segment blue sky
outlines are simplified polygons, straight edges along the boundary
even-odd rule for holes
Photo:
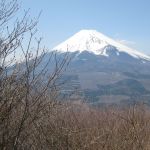
[[[72,35],[82,29],[94,29],[108,36],[118,40],[136,49],[146,53],[150,55],[150,0],[23,0],[22,3],[22,9],[26,9],[31,8],[31,16],[36,16],[42,9],[42,14],[40,18],[38,27],[39,29],[39,34],[44,38],[43,42],[47,47],[52,48]]]

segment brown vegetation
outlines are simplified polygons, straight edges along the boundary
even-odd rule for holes
[[[46,137],[49,150],[50,149],[69,149],[74,150],[78,149],[97,150],[123,150],[121,149],[128,150],[145,150],[149,149],[149,133],[150,118],[149,111],[143,106],[135,106],[127,109],[121,110],[115,110],[111,108],[101,110],[97,110],[89,107],[84,104],[78,105],[80,104],[66,104],[66,105],[59,107],[55,110],[56,112],[53,117],[49,115],[45,116],[47,121],[41,124],[43,132]]]
[[[124,109],[109,108],[97,109],[80,102],[57,102],[57,96],[59,95],[57,86],[55,83],[68,63],[69,60],[67,56],[61,61],[57,61],[56,56],[52,55],[47,63],[40,72],[36,73],[36,69],[44,56],[44,53],[39,55],[39,49],[41,52],[40,41],[42,40],[36,40],[38,46],[34,47],[35,53],[34,57],[31,57],[32,41],[34,38],[37,20],[29,20],[28,13],[26,11],[24,16],[20,21],[17,19],[13,27],[9,28],[9,22],[19,8],[16,0],[9,0],[11,1],[2,0],[0,3],[0,31],[1,36],[0,47],[0,149],[3,150],[51,150],[111,150],[146,150],[150,149],[150,112],[149,107],[143,106],[135,106]],[[18,49],[22,52],[24,59],[24,67],[20,64],[14,64],[15,57],[8,61],[8,57],[15,53]],[[46,67],[49,63],[52,57],[56,59],[54,71],[50,72],[46,83],[43,80],[46,71],[47,73]],[[23,41],[26,33],[29,40],[24,48]]]

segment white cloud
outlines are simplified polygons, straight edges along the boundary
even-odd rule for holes
[[[124,39],[120,39],[120,35],[121,34],[117,33],[114,35],[114,39],[118,42],[124,45],[134,47],[136,46],[136,42]]]
[[[136,42],[127,40],[123,40],[117,39],[115,40],[120,43],[125,45],[129,46],[133,45],[132,46],[136,44]]]

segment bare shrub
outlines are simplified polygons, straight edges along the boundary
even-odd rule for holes
[[[149,141],[150,141],[150,109],[144,106],[139,106],[139,105],[124,109],[123,110],[110,108],[106,109],[96,109],[89,107],[84,104],[79,105],[77,104],[67,104],[62,106],[55,110],[54,117],[50,116],[45,116],[47,121],[41,124],[42,130],[46,137],[49,144],[49,149],[65,149],[63,150],[69,149],[74,150],[78,149],[99,150],[113,150],[111,149],[118,150],[146,150],[150,149]]]
[[[19,8],[17,0],[2,0],[0,3],[0,33],[1,37],[0,46],[0,149],[36,149],[39,145],[39,149],[43,149],[39,144],[39,140],[35,140],[36,134],[40,137],[42,131],[38,129],[38,124],[42,121],[40,120],[46,113],[50,113],[51,109],[55,108],[55,105],[60,105],[55,101],[58,93],[56,82],[67,65],[69,60],[66,54],[63,59],[58,60],[56,55],[53,53],[49,57],[47,61],[42,68],[40,66],[46,54],[45,52],[45,48],[41,46],[41,39],[34,38],[37,31],[36,26],[38,22],[38,17],[34,19],[30,19],[28,10],[26,11],[22,19],[14,18]],[[22,60],[20,63],[16,62],[16,54],[18,51],[22,56]],[[56,64],[53,70],[48,70],[51,60],[55,60],[52,65]]]

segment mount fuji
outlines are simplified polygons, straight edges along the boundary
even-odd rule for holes
[[[82,30],[77,33],[64,42],[52,49],[62,53],[67,52],[77,52],[81,53],[85,51],[98,55],[109,57],[110,55],[110,51],[115,49],[116,55],[120,56],[120,53],[125,53],[128,55],[137,59],[150,61],[150,57],[137,51],[130,48],[124,45],[123,45],[116,41],[100,33],[95,30]]]
[[[72,59],[68,67],[61,80],[65,80],[66,84],[61,90],[66,94],[75,89],[79,90],[80,96],[83,95],[88,99],[88,102],[104,104],[105,103],[131,103],[134,101],[139,101],[143,100],[150,103],[149,98],[150,100],[150,56],[144,54],[138,51],[128,47],[94,30],[82,30],[77,33],[51,50],[56,53],[59,58],[63,58],[66,54]]]
[[[144,73],[149,72],[148,66],[149,68],[150,64],[150,56],[149,56],[138,51],[128,47],[110,38],[95,30],[82,30],[77,33],[68,39],[52,49],[54,51],[60,56],[62,56],[67,53],[72,59],[71,60],[70,66],[68,70],[74,71],[74,72],[93,71],[104,71],[111,72],[115,71],[124,72],[137,72]]]

